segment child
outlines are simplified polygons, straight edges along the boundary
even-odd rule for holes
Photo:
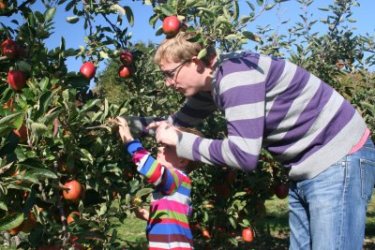
[[[136,212],[137,216],[147,220],[147,225],[146,232],[149,243],[149,249],[193,249],[193,241],[188,219],[191,214],[191,200],[190,196],[191,188],[191,181],[185,172],[189,171],[188,166],[189,160],[181,158],[177,156],[175,147],[165,146],[158,147],[158,151],[156,159],[152,157],[148,151],[144,149],[140,141],[134,139],[130,131],[127,123],[125,119],[121,117],[117,117],[117,122],[119,126],[119,133],[127,151],[131,154],[133,162],[137,165],[137,169],[139,173],[146,177],[149,183],[151,183],[155,186],[155,190],[152,194],[152,198],[149,213],[144,209],[140,209]]]

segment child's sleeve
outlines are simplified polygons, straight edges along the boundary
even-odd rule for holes
[[[174,169],[167,168],[162,165],[153,157],[150,154],[142,145],[137,139],[125,145],[128,152],[132,157],[133,162],[137,165],[137,171],[146,178],[148,182],[154,185],[159,191],[168,195],[174,193],[182,183],[182,179],[180,174]]]

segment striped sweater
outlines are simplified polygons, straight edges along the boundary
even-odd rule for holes
[[[262,147],[266,148],[274,157],[290,169],[290,178],[295,180],[312,178],[349,153],[352,147],[359,141],[366,130],[365,122],[348,101],[327,84],[312,74],[292,63],[284,60],[249,52],[241,52],[220,55],[215,67],[211,92],[199,93],[188,99],[180,110],[168,119],[175,124],[182,126],[195,126],[218,108],[224,112],[227,123],[228,137],[222,140],[202,138],[195,135],[183,132],[176,147],[180,157],[212,164],[226,165],[239,168],[246,171],[252,171],[256,166]],[[149,121],[143,120],[137,126],[143,126]]]
[[[190,196],[191,188],[191,181],[189,177],[181,171],[174,168],[168,168],[163,166],[144,149],[139,141],[135,140],[126,145],[127,151],[131,154],[133,161],[137,166],[138,172],[146,178],[148,182],[155,186],[155,191],[153,192],[150,207],[150,215],[147,224],[146,232],[150,250],[168,249],[179,250],[184,250],[193,249],[193,245],[192,234],[189,225],[189,219],[191,212],[191,200]]]

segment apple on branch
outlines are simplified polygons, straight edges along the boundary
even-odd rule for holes
[[[179,31],[181,24],[180,20],[176,17],[178,16],[167,16],[163,21],[163,23],[162,28],[164,33],[168,36],[172,36],[176,35]]]
[[[90,79],[94,77],[95,76],[96,68],[94,64],[92,62],[88,61],[83,64],[80,69],[80,72],[85,78]]]
[[[124,65],[120,66],[120,67],[118,71],[118,74],[120,78],[129,78],[131,76],[131,72],[130,68]]]
[[[25,86],[26,82],[26,78],[25,74],[21,71],[17,70],[11,70],[8,72],[7,79],[8,83],[13,90],[18,91],[22,89]]]

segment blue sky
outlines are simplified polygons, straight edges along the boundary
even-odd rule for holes
[[[83,28],[83,22],[81,21],[75,24],[68,24],[65,19],[73,14],[67,13],[64,9],[60,7],[57,12],[54,20],[55,24],[55,28],[54,33],[46,43],[48,48],[54,48],[60,45],[61,36],[65,37],[67,48],[77,48],[80,46],[85,46],[84,37],[86,34]],[[132,35],[132,42],[142,41],[147,42],[149,41],[160,42],[164,36],[155,36],[155,30],[149,25],[148,20],[152,13],[152,6],[141,5],[141,1],[121,1],[121,4],[130,6],[134,12],[135,20],[134,26],[128,28]],[[267,12],[260,16],[257,21],[249,26],[249,30],[255,31],[257,25],[262,25],[269,24],[275,29],[282,33],[285,29],[286,25],[280,25],[281,21],[289,20],[290,25],[294,24],[299,19],[298,15],[301,14],[300,6],[296,0],[290,0],[289,2],[283,3],[279,9],[275,9],[271,12]],[[357,28],[356,33],[361,34],[369,33],[374,35],[375,29],[375,0],[359,0],[361,6],[353,8],[354,17],[357,21],[353,26]],[[317,7],[326,7],[334,0],[314,0],[312,5],[310,5],[308,10],[314,19],[320,19],[328,14],[318,10]],[[69,58],[67,61],[69,71],[78,71],[83,60],[79,59]],[[42,12],[46,10],[39,0],[33,7]],[[239,0],[241,10],[248,8],[244,0]],[[0,17],[0,20],[5,23],[10,22],[10,19],[6,17]],[[327,27],[316,25],[315,27],[318,31],[327,32],[324,30],[318,30]],[[99,70],[103,68],[102,64]],[[157,26],[161,25],[160,21]]]

